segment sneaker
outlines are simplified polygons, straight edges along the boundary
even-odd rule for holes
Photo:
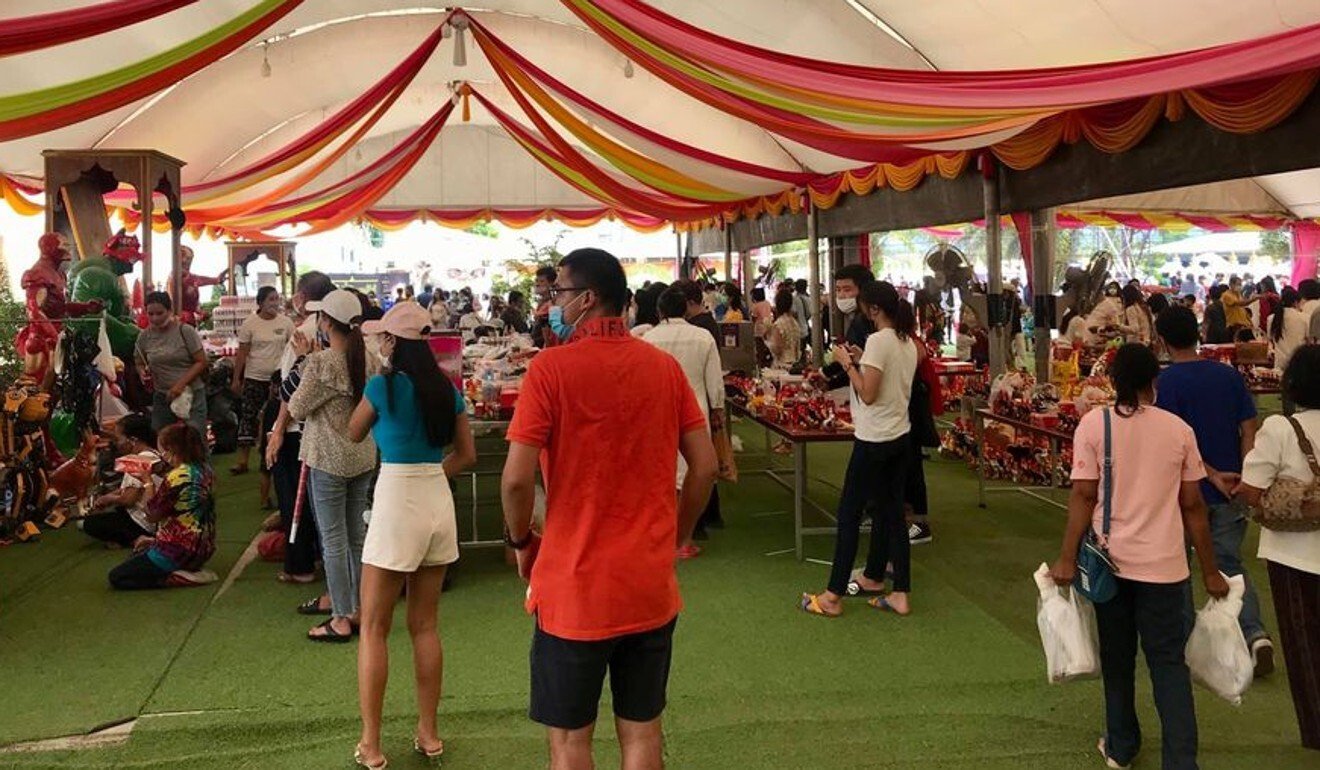
[[[1097,747],[1099,751],[1105,759],[1107,767],[1113,770],[1128,770],[1132,765],[1124,765],[1119,763],[1107,754],[1105,737],[1101,737],[1099,741]]]
[[[167,576],[165,584],[172,587],[196,587],[216,582],[220,579],[217,574],[208,570],[189,571],[183,570],[176,570]]]
[[[910,545],[924,544],[932,542],[933,538],[931,530],[928,525],[917,522],[914,522],[909,525],[908,533]]]
[[[1256,639],[1251,643],[1250,648],[1254,663],[1254,677],[1259,679],[1273,673],[1275,667],[1274,658],[1274,648],[1270,638],[1263,636]]]

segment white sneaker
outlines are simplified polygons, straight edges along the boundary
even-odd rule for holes
[[[932,542],[933,538],[930,526],[914,522],[909,525],[908,534],[910,545],[918,545]]]
[[[1106,766],[1114,770],[1128,770],[1132,765],[1124,765],[1120,764],[1109,756],[1106,749],[1106,741],[1104,737],[1100,737],[1097,747],[1106,762]]]
[[[1254,640],[1250,645],[1250,649],[1254,663],[1254,678],[1261,678],[1273,672],[1275,667],[1274,658],[1274,648],[1270,638],[1262,636]]]

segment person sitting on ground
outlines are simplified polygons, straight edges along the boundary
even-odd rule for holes
[[[119,490],[98,496],[92,503],[94,512],[81,520],[80,527],[86,534],[109,545],[131,548],[145,547],[156,532],[156,524],[150,520],[147,510],[143,484],[134,473],[124,472]],[[156,449],[157,438],[147,416],[135,413],[124,416],[114,425],[111,441],[118,458],[130,457],[134,463],[154,469],[162,460]],[[156,472],[155,481],[159,486],[160,476]]]
[[[147,520],[157,526],[155,537],[138,552],[110,571],[109,582],[113,589],[126,590],[197,586],[217,581],[216,574],[202,568],[215,552],[216,525],[212,470],[207,463],[207,453],[202,436],[196,429],[186,423],[174,423],[159,433],[158,451],[170,469],[159,484],[150,470],[144,470],[139,477],[147,503]]]

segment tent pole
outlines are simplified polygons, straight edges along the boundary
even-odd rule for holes
[[[808,199],[807,212],[809,287],[809,296],[816,309],[821,307],[821,291],[820,258],[817,213],[816,207]],[[819,317],[808,318],[811,335],[812,359],[818,368],[824,364],[823,336]]]
[[[989,334],[990,374],[992,378],[1003,371],[1006,365],[1005,356],[1004,324],[1002,317],[1002,261],[999,178],[998,167],[990,156],[982,156],[983,170],[982,176],[986,238],[986,254],[988,271],[987,308],[988,319],[983,319],[987,325]]]
[[[753,273],[751,254],[749,250],[743,249],[739,251],[740,269],[741,289],[750,320],[750,310],[752,302],[751,294],[755,286],[755,277]]]
[[[684,259],[684,254],[682,240],[682,233],[675,228],[676,246],[676,255],[675,278],[676,280],[684,277],[684,267],[683,263]]]
[[[731,283],[733,280],[732,238],[732,223],[726,223],[724,229],[724,278],[726,283]]]
[[[1033,272],[1031,279],[1033,299],[1035,362],[1037,382],[1050,382],[1051,332],[1054,325],[1051,315],[1050,298],[1053,292],[1052,282],[1055,240],[1053,209],[1032,210],[1030,216],[1032,235]]]

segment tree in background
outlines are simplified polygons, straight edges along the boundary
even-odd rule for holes
[[[556,234],[552,244],[539,247],[528,238],[519,238],[529,251],[527,259],[505,262],[503,274],[492,275],[492,292],[506,298],[510,291],[519,291],[526,297],[529,307],[534,305],[534,287],[536,270],[545,265],[556,266],[564,256],[558,249],[559,244],[568,232],[562,229]]]

